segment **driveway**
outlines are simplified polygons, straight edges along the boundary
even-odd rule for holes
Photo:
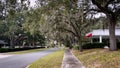
[[[31,53],[18,55],[11,56],[4,58],[0,58],[0,68],[25,68],[26,66],[39,59],[42,57],[44,57],[44,56],[49,54],[58,50],[57,48],[53,48],[51,49],[38,52]]]

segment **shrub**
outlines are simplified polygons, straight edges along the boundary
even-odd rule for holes
[[[78,50],[79,50],[79,46],[77,45],[75,45],[74,44],[73,49]]]
[[[8,48],[0,48],[0,51],[1,53],[5,52],[9,52],[20,51],[33,49],[44,48],[46,47],[38,47],[30,48],[32,47],[27,47],[25,48],[16,48],[12,49]]]
[[[82,47],[83,49],[87,49],[100,48],[105,48],[103,47],[107,45],[104,43],[98,43],[94,42],[96,43],[88,43],[83,45]]]
[[[11,49],[6,48],[0,48],[0,52],[7,52]]]
[[[117,46],[120,50],[120,42],[117,42]]]
[[[120,42],[117,42],[117,48],[120,49]],[[107,46],[110,47],[110,44],[108,42]]]

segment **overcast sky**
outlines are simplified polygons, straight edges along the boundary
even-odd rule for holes
[[[33,7],[36,3],[34,2],[38,0],[30,0],[30,6],[32,6]]]

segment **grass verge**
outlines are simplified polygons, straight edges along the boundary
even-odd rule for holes
[[[79,52],[74,50],[73,52],[78,59],[83,63],[83,66],[84,64],[86,68],[120,68],[120,50],[116,51],[110,51],[106,49],[88,49],[90,50],[86,50],[82,52]]]
[[[64,52],[63,50],[59,50],[59,51],[53,53],[44,57],[33,63],[28,67],[30,68],[61,68],[62,61]]]
[[[28,53],[37,52],[44,50],[47,50],[47,48],[41,48],[37,49],[34,49],[21,51],[9,52],[7,53],[10,54],[24,54]]]

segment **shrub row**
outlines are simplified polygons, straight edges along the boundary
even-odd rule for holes
[[[83,49],[87,49],[98,48],[105,48],[103,47],[107,45],[104,43],[86,43],[88,44],[84,44],[82,47]]]
[[[106,46],[110,47],[109,46],[109,42],[108,44],[106,43],[99,43],[95,42],[93,43],[87,43],[83,45],[82,46],[83,49],[87,49],[100,48],[104,48]],[[79,48],[79,46],[78,45],[74,45],[73,48],[74,49],[78,50]],[[117,42],[117,48],[120,49],[120,42]]]
[[[46,47],[38,47],[30,48],[32,47],[27,47],[25,48],[16,48],[12,49],[8,48],[0,48],[0,53],[9,52],[20,51],[33,49],[44,48]]]
[[[120,42],[119,43],[118,41],[117,46],[120,50]]]
[[[117,48],[120,49],[120,42],[117,42]],[[109,45],[110,45],[108,42],[107,46],[110,47]]]

